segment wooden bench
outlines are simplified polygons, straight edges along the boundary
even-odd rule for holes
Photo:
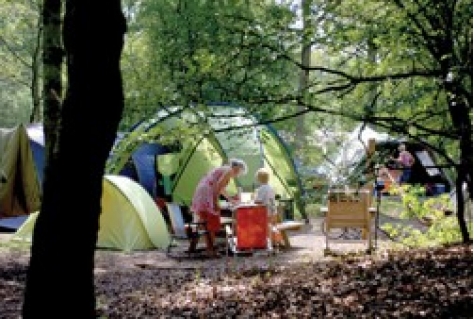
[[[351,189],[347,190],[331,190],[328,192],[327,207],[320,210],[326,212],[325,223],[326,242],[325,253],[329,252],[329,238],[328,234],[331,229],[336,228],[360,228],[363,233],[363,238],[367,240],[367,251],[371,252],[372,246],[372,234],[371,230],[372,220],[372,215],[374,215],[370,212],[375,210],[371,208],[372,194],[370,190],[362,189],[360,190]]]
[[[287,233],[289,231],[299,231],[303,227],[304,223],[299,221],[287,220],[283,220],[282,215],[283,213],[280,209],[277,216],[277,220],[276,227],[278,231],[279,231],[282,237],[284,244],[284,248],[290,248],[291,244]]]

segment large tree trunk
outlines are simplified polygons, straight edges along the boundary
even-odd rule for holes
[[[94,257],[98,231],[104,166],[114,140],[123,107],[123,90],[119,63],[123,44],[123,37],[126,27],[120,0],[97,1],[87,0],[67,0],[63,35],[67,59],[68,81],[67,93],[61,112],[61,125],[58,138],[58,153],[48,158],[43,187],[43,198],[41,210],[35,226],[23,306],[23,318],[95,318]]]

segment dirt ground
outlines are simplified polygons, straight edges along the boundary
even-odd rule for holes
[[[232,256],[223,254],[222,258],[187,257],[183,254],[184,258],[170,258],[163,250],[137,251],[129,253],[103,250],[96,250],[96,272],[100,272],[119,268],[123,270],[138,267],[146,267],[170,269],[179,268],[205,268],[214,267],[218,268],[227,267],[230,262],[235,266],[248,266],[271,263],[283,266],[294,263],[330,260],[334,256],[324,256],[325,237],[321,230],[321,224],[322,218],[312,218],[309,223],[303,226],[299,231],[288,231],[291,248],[280,250],[274,254],[269,254],[265,251],[258,251],[252,255]],[[367,241],[350,239],[350,240],[339,239],[330,241],[331,251],[338,255],[347,253],[364,255],[367,247]],[[19,249],[8,242],[12,234],[2,233],[0,237],[0,257],[13,254],[18,259],[29,259],[29,250],[24,246]],[[379,232],[374,243],[376,247],[375,254],[394,244]]]
[[[314,218],[299,231],[289,232],[292,247],[274,254],[259,253],[249,256],[231,256],[211,259],[207,258],[178,259],[168,257],[163,250],[156,250],[127,253],[113,251],[97,250],[96,255],[95,279],[98,317],[111,319],[136,318],[391,318],[472,318],[472,245],[433,250],[405,250],[396,256],[385,249],[393,247],[393,243],[385,238],[382,233],[377,233],[377,249],[371,257],[365,254],[366,242],[361,240],[332,240],[330,246],[335,255],[324,256],[325,238],[321,232],[321,218]],[[20,317],[22,297],[29,258],[28,246],[9,243],[10,234],[0,234],[0,318],[15,319]],[[381,223],[388,221],[388,217],[383,217]]]

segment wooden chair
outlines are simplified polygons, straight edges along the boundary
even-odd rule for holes
[[[172,230],[170,243],[167,249],[167,255],[171,257],[176,257],[171,254],[172,248],[177,246],[177,241],[185,241],[189,243],[189,247],[186,251],[188,257],[191,257],[192,254],[196,254],[201,253],[196,248],[198,242],[201,237],[209,236],[209,232],[207,230],[205,222],[192,222],[186,223],[180,206],[176,203],[167,202],[166,205],[170,220]]]
[[[329,253],[329,233],[332,228],[360,228],[365,235],[367,242],[367,251],[369,254],[372,250],[372,233],[371,228],[372,222],[372,218],[370,210],[370,203],[372,196],[370,191],[362,189],[358,190],[353,189],[351,190],[331,190],[328,192],[327,209],[325,220],[326,245],[325,250],[325,254]]]

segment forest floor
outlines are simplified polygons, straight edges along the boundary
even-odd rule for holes
[[[382,233],[378,234],[376,251],[370,255],[365,254],[366,242],[359,240],[335,240],[329,245],[335,254],[325,257],[323,253],[325,239],[320,230],[321,218],[314,218],[300,231],[290,233],[291,248],[270,256],[260,253],[249,256],[233,256],[214,259],[198,258],[178,260],[167,256],[163,251],[134,252],[127,254],[119,252],[98,250],[96,254],[95,278],[98,314],[99,318],[472,318],[473,269],[472,244],[424,249],[411,249],[396,247]],[[9,234],[1,234],[0,242],[0,318],[19,318],[30,249],[13,245],[8,242]],[[382,216],[381,221],[394,221],[392,217]]]

